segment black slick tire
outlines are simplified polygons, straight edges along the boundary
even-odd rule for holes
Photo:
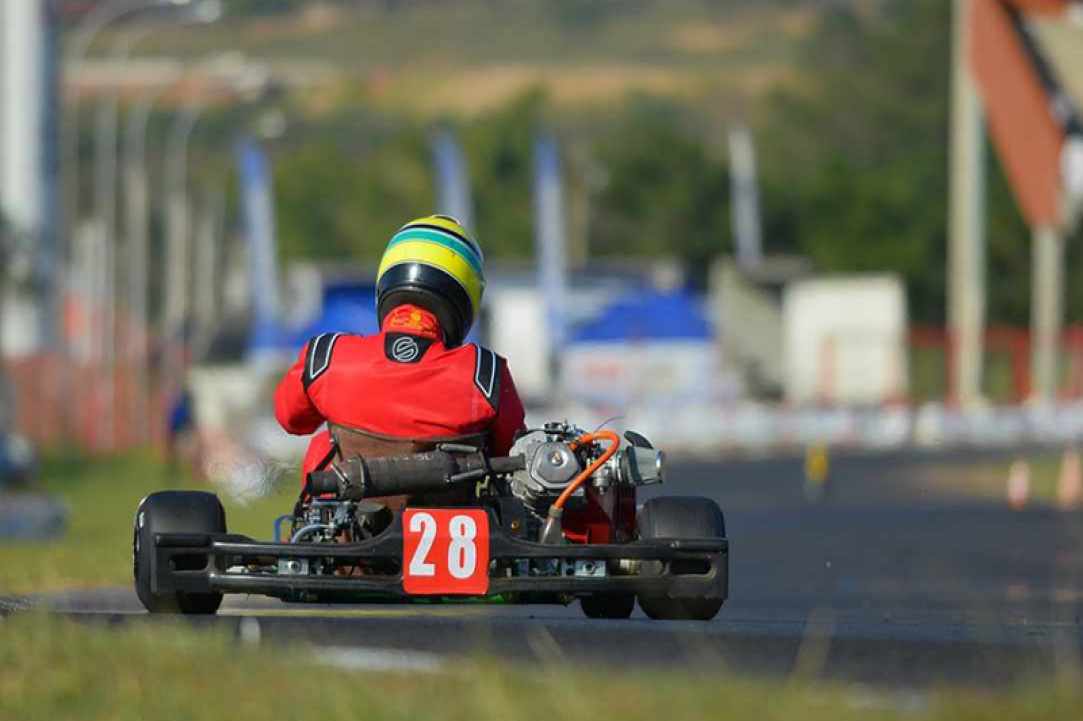
[[[152,560],[154,552],[153,539],[156,533],[226,533],[225,512],[218,498],[214,494],[196,491],[164,491],[149,495],[141,503],[135,515],[133,538],[133,565],[135,590],[141,602],[148,612],[196,615],[211,615],[216,613],[222,601],[222,593],[188,593],[180,592],[160,594],[152,592],[151,577]]]
[[[582,597],[580,601],[582,610],[585,616],[594,619],[626,619],[630,617],[634,609],[635,603],[635,594],[605,593]]]
[[[724,518],[721,510],[713,500],[699,497],[661,497],[649,500],[642,507],[637,517],[637,529],[641,540],[660,538],[726,538]],[[726,599],[713,597],[673,598],[666,596],[652,596],[640,594],[638,598],[640,607],[648,617],[658,620],[711,620],[718,612]]]

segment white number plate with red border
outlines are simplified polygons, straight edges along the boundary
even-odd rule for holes
[[[487,512],[482,509],[458,508],[406,508],[403,513],[403,587],[406,593],[413,595],[486,595],[489,587],[489,526]]]

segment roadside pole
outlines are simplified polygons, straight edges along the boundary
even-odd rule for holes
[[[1063,317],[1064,273],[1064,241],[1062,233],[1055,226],[1041,226],[1034,229],[1032,244],[1032,299],[1031,304],[1033,401],[1045,404],[1055,402],[1058,385],[1059,371],[1058,355]]]
[[[213,331],[217,321],[220,298],[219,250],[223,226],[225,189],[220,181],[209,185],[200,201],[195,232],[194,262],[195,270],[193,319],[195,356],[202,357],[209,348],[213,337]]]
[[[763,258],[759,192],[755,150],[752,134],[743,124],[730,130],[728,137],[731,183],[731,215],[732,231],[735,238],[737,261],[742,270],[748,271],[760,265]]]
[[[97,106],[95,141],[95,184],[94,209],[105,236],[106,270],[103,294],[101,345],[104,370],[103,396],[105,400],[98,432],[104,436],[106,449],[114,450],[117,444],[118,416],[117,374],[119,361],[124,355],[120,347],[117,309],[120,299],[118,291],[121,265],[120,235],[117,217],[118,164],[119,160],[118,127],[120,112],[119,90],[115,89]],[[144,37],[154,30],[154,26],[145,25],[123,35],[115,42],[110,54],[111,63],[117,68],[127,61],[133,47]],[[141,424],[128,422],[128,430]],[[131,237],[126,237],[127,244],[131,244]]]
[[[165,296],[163,321],[162,325],[167,350],[165,363],[166,375],[164,381],[170,397],[182,386],[186,360],[186,326],[191,311],[189,286],[191,277],[190,226],[190,202],[187,185],[187,157],[189,140],[203,109],[202,103],[197,101],[188,104],[172,124],[167,141],[165,164],[166,240],[166,260],[164,276]]]
[[[552,396],[563,402],[563,379],[561,369],[561,354],[566,337],[566,312],[568,289],[566,226],[563,197],[563,184],[558,142],[552,135],[544,134],[535,139],[533,156],[534,174],[535,253],[538,261],[538,283],[545,309],[547,344],[550,379],[554,391]]]
[[[947,292],[950,359],[954,398],[963,408],[980,402],[983,367],[983,336],[985,316],[985,229],[984,224],[985,166],[982,109],[969,66],[969,34],[967,29],[971,0],[954,0],[950,173],[949,235]]]
[[[129,313],[135,332],[130,339],[126,354],[132,369],[131,385],[133,390],[127,411],[133,419],[147,419],[149,411],[149,373],[148,368],[150,324],[148,314],[148,275],[149,253],[148,227],[149,219],[149,190],[145,160],[146,126],[156,93],[142,100],[129,112],[125,127],[123,154],[125,236],[128,248],[127,288]],[[144,420],[133,424],[137,443],[149,440],[148,425]]]
[[[149,315],[149,249],[150,195],[146,156],[148,126],[153,107],[164,91],[157,90],[144,96],[128,114],[124,132],[123,155],[124,175],[125,235],[129,248],[128,255],[127,284],[129,311],[137,333],[127,352],[133,367],[132,379],[133,391],[129,412],[133,418],[147,419],[152,409],[149,360],[150,354],[151,321]],[[155,437],[149,422],[137,423],[137,441],[149,441]]]
[[[452,131],[447,128],[442,128],[433,136],[432,145],[437,178],[436,191],[438,212],[454,217],[465,227],[473,231],[473,205],[469,174],[461,146]]]

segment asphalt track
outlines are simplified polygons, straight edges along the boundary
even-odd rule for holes
[[[947,463],[972,461],[965,455],[932,458],[899,455],[835,459],[828,499],[812,505],[803,498],[800,460],[674,463],[668,484],[645,493],[704,495],[717,499],[726,512],[731,548],[731,598],[713,622],[652,622],[638,611],[631,621],[585,620],[577,606],[424,605],[298,606],[256,597],[230,597],[218,617],[183,622],[229,628],[241,636],[269,641],[308,641],[320,647],[344,647],[446,659],[486,652],[524,663],[565,662],[622,668],[686,668],[691,672],[722,667],[741,672],[776,674],[802,673],[876,683],[919,685],[949,681],[979,684],[999,683],[1079,666],[1083,641],[1083,513],[1037,508],[1014,512],[997,501],[981,502],[930,491],[930,476]],[[94,623],[176,623],[144,616],[129,589],[64,594],[42,600],[53,609]]]

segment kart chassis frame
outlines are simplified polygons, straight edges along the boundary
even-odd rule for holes
[[[352,576],[254,571],[247,567],[267,564],[269,558],[281,569],[284,561],[308,559],[340,559],[345,561],[402,561],[403,539],[401,515],[396,517],[389,527],[376,537],[355,543],[283,543],[261,542],[236,534],[155,533],[151,581],[154,593],[230,593],[259,594],[288,599],[308,594],[384,594],[401,598],[417,598],[404,592],[401,573]],[[488,594],[542,594],[589,595],[597,593],[628,593],[677,598],[728,597],[728,540],[724,538],[659,538],[622,544],[540,544],[509,535],[495,522],[489,530],[489,553],[491,561],[555,560],[560,562],[629,560],[653,562],[651,572],[626,575],[530,575],[496,575],[490,570]],[[681,571],[689,560],[695,572]]]

